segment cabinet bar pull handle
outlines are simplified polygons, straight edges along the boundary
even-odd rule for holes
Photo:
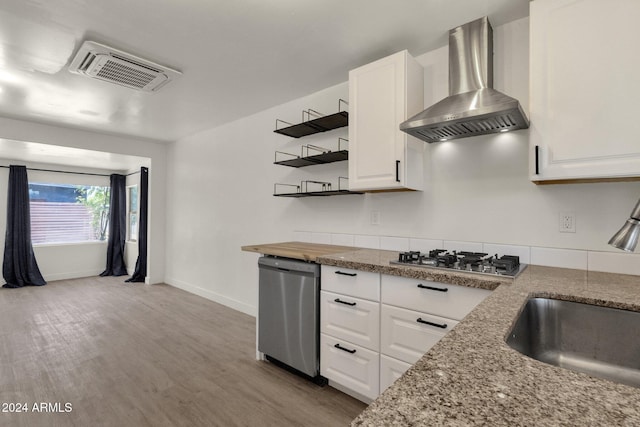
[[[540,148],[537,144],[535,147],[535,174],[538,175],[539,175],[539,162]]]
[[[340,344],[335,344],[335,348],[339,349],[352,354],[356,353],[356,349],[353,349],[351,350],[341,346]]]
[[[348,276],[353,277],[357,276],[357,273],[347,273],[340,271],[335,271],[335,274]]]
[[[422,318],[418,318],[416,321],[419,323],[420,323],[436,327],[444,329],[447,328],[447,324],[440,324],[427,321],[423,320]]]
[[[422,320],[422,317],[418,317],[416,320],[416,322],[420,323],[424,323],[425,325],[434,326],[437,328],[441,328],[444,329],[448,326],[447,325],[446,323],[437,323],[429,322],[425,320]]]
[[[401,181],[399,175],[400,160],[396,160],[396,182],[400,182]]]
[[[448,288],[441,288],[423,285],[424,284],[418,284],[417,286],[418,288],[430,290],[442,292],[447,292],[448,290]]]
[[[343,301],[338,298],[337,297],[334,301],[338,303],[350,306],[355,306],[356,304],[356,302],[349,302]]]

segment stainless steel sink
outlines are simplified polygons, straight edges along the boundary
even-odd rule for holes
[[[549,364],[640,388],[640,312],[636,312],[573,302],[544,298],[532,298],[527,301],[506,340],[509,346],[527,356]]]

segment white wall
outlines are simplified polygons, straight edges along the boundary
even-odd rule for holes
[[[257,255],[239,251],[242,245],[291,240],[295,230],[341,233],[415,237],[602,251],[616,251],[605,244],[627,217],[640,193],[640,183],[613,183],[537,186],[528,179],[528,131],[478,137],[428,145],[425,163],[425,192],[388,193],[320,198],[291,199],[272,197],[274,181],[294,183],[302,179],[331,178],[348,173],[346,162],[295,169],[272,165],[275,149],[298,153],[300,145],[308,143],[331,146],[346,129],[296,140],[273,133],[276,118],[299,123],[301,109],[311,108],[326,113],[337,112],[337,98],[347,99],[349,86],[345,83],[211,130],[178,141],[169,147],[167,216],[168,220],[166,282],[254,314],[257,298]],[[526,110],[528,105],[528,17],[494,29],[495,87],[520,100]],[[425,104],[430,105],[447,95],[447,47],[417,57],[425,68]],[[567,211],[576,213],[576,234],[558,233],[558,214]],[[381,212],[381,225],[370,225],[370,215],[373,210]]]
[[[42,124],[0,117],[0,138],[93,150],[104,152],[145,157],[150,159],[149,183],[149,226],[148,249],[148,283],[160,283],[164,281],[166,206],[166,159],[167,145],[147,140],[103,134],[75,129]]]

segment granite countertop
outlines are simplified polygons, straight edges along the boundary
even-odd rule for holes
[[[316,261],[325,264],[496,290],[352,422],[353,426],[406,425],[434,426],[439,425],[463,426],[474,425],[507,426],[610,425],[640,425],[640,389],[552,366],[527,357],[508,347],[504,340],[525,301],[531,296],[542,296],[640,311],[640,277],[537,266],[529,266],[517,279],[495,278],[427,269],[388,265],[392,251],[360,250],[320,257]]]

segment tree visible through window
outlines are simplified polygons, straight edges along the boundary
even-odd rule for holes
[[[93,186],[84,186],[49,183],[30,183],[29,188],[31,219],[32,242],[36,244],[41,243],[56,243],[98,241],[106,240],[108,236],[109,200],[109,187]]]

